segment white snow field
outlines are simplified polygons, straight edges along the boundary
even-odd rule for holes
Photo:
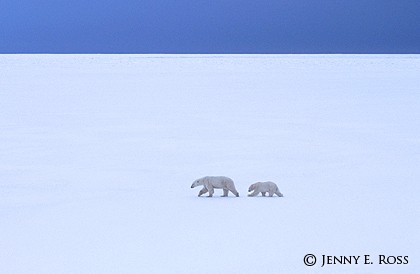
[[[0,55],[0,273],[420,273],[420,55]],[[200,188],[190,189],[193,180],[207,175],[223,175],[233,179],[241,197],[221,198],[222,190],[216,190],[213,198],[197,197]],[[285,197],[246,197],[249,185],[258,181],[274,181]],[[362,256],[357,265],[322,265],[322,256]],[[408,264],[380,264],[379,255],[391,256],[389,262],[395,262],[397,256],[408,256]],[[316,266],[305,266],[303,259],[308,252],[317,256]],[[369,255],[373,264],[364,265],[364,255]]]

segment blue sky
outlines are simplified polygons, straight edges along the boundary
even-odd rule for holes
[[[420,1],[400,0],[243,0],[146,0],[142,1],[126,0],[0,0],[0,53],[420,53]]]

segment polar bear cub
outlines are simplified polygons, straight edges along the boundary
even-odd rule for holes
[[[214,192],[214,189],[223,189],[223,196],[221,197],[226,197],[228,196],[228,192],[230,191],[237,197],[239,197],[239,194],[236,189],[233,180],[227,177],[223,176],[207,176],[199,179],[195,180],[191,186],[191,188],[193,188],[202,185],[203,187],[200,191],[198,195],[199,197],[203,194],[209,192],[209,196],[207,197],[212,197]]]
[[[282,192],[281,194],[276,184],[272,182],[269,181],[265,182],[258,182],[253,184],[249,187],[248,192],[255,191],[247,196],[253,197],[256,196],[261,192],[263,197],[264,195],[265,197],[266,192],[268,192],[270,197],[271,197],[275,194],[280,197],[284,197],[283,196]]]

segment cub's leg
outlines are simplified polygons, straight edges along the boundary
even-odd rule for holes
[[[198,195],[198,197],[199,197],[204,194],[208,192],[207,188],[205,187],[203,187],[200,191]]]
[[[230,191],[226,188],[224,188],[223,191],[223,196],[221,197],[227,197],[228,195],[228,191]]]
[[[262,193],[262,197],[263,195],[265,198],[266,192],[261,192]]]
[[[248,195],[248,196],[253,197],[257,196],[260,192],[255,190],[254,192]]]
[[[274,193],[273,191],[269,191],[269,197],[273,197]]]

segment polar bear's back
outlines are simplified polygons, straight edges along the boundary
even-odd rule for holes
[[[204,178],[208,178],[208,180],[213,181],[228,182],[232,182],[234,181],[230,178],[225,176],[207,176]]]
[[[210,176],[210,177],[215,179],[213,180],[219,180],[225,182],[229,182],[233,183],[233,180],[231,178],[224,176]]]
[[[228,185],[230,186],[235,184],[231,178],[223,176],[207,176],[200,179],[210,184],[214,187],[218,188],[222,188],[227,186]]]

